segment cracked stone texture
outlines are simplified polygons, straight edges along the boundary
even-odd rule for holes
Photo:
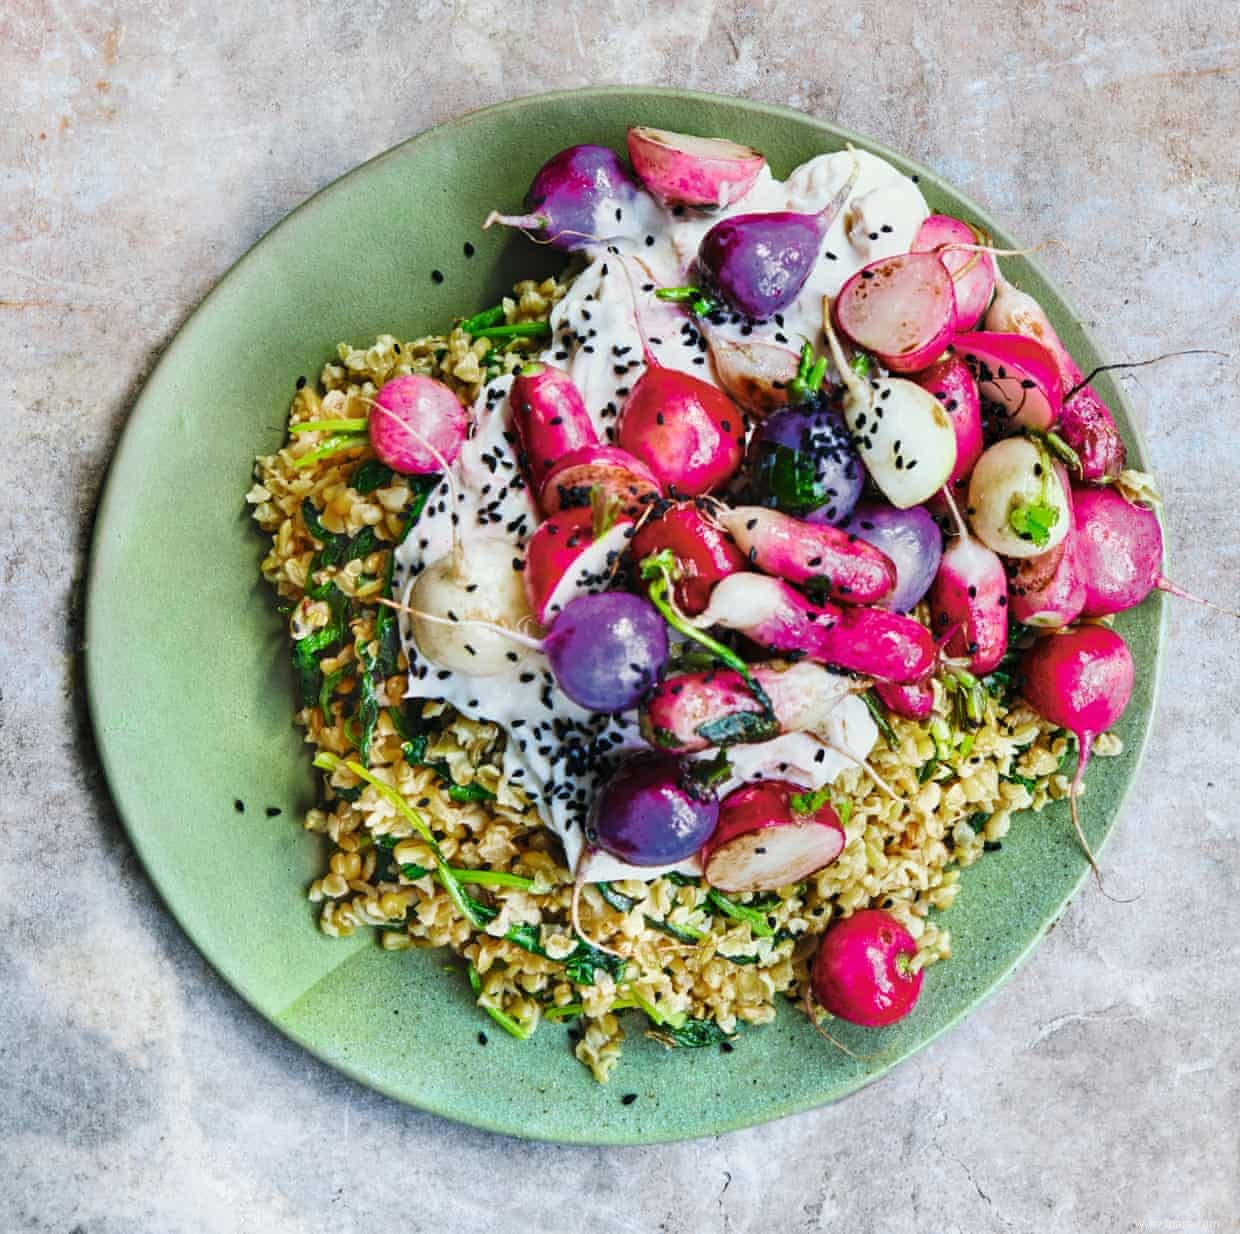
[[[1043,257],[1117,360],[1188,346],[1240,349],[1240,14],[1229,0],[960,1],[951,5],[768,3],[368,3],[213,5],[154,0],[7,0],[0,10],[0,320],[5,450],[0,458],[0,784],[0,1230],[5,1234],[208,1234],[374,1230],[645,1231],[1121,1231],[1136,1228],[1240,1228],[1238,806],[1237,627],[1187,603],[1174,606],[1163,698],[1147,763],[1106,862],[1142,899],[1124,907],[1088,890],[1014,981],[966,1024],[882,1081],[838,1106],[719,1139],[646,1149],[596,1151],[520,1143],[442,1122],[370,1092],[314,1061],[257,1018],[207,967],[162,909],[122,835],[84,731],[75,652],[85,539],[112,447],[145,373],[189,311],[243,251],[301,199],[357,163],[432,123],[514,95],[603,82],[676,83],[793,105],[862,130],[933,165],[1026,237],[1057,237]],[[1166,495],[1171,559],[1181,584],[1232,604],[1240,602],[1235,476],[1240,472],[1240,386],[1234,365],[1197,357],[1127,374]]]

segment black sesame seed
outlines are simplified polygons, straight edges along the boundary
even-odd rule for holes
[[[445,275],[437,269],[432,271],[431,276],[432,281],[436,284],[443,284]]]
[[[470,258],[475,254],[476,250],[472,242],[466,241],[463,246],[463,251],[466,258]]]
[[[298,376],[296,383],[296,389],[299,391],[305,387],[307,383],[307,378],[304,376]]]
[[[633,1104],[637,1099],[637,1093],[626,1093],[621,1098],[622,1104],[627,1106]],[[651,241],[653,239],[648,237]]]
[[[244,814],[246,809],[244,801],[240,799],[235,799],[234,804],[234,809],[239,814]]]

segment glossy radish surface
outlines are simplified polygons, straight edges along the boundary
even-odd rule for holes
[[[1024,335],[974,332],[957,339],[955,349],[970,369],[982,398],[1001,410],[1006,426],[1014,430],[1023,428],[1044,432],[1056,426],[1062,410],[1062,394],[1058,372],[1053,357],[1042,344]]]
[[[430,377],[419,374],[409,374],[388,380],[376,393],[368,420],[368,432],[371,445],[380,461],[402,474],[433,475],[456,461],[466,437],[468,421],[467,412],[450,388]]]
[[[571,582],[581,574],[588,576],[579,580],[582,585],[601,587],[608,573],[607,553],[618,553],[627,543],[623,530],[634,525],[631,518],[620,514],[611,528],[600,539],[595,536],[596,515],[591,507],[578,507],[559,511],[542,522],[527,542],[523,578],[530,610],[540,624],[546,625],[556,616],[558,597],[566,578]]]
[[[1058,546],[1067,536],[1072,521],[1069,494],[1044,445],[1025,437],[1013,437],[997,442],[984,451],[971,473],[968,490],[968,520],[976,536],[989,548],[1007,558],[1036,557]]]
[[[828,927],[812,964],[811,981],[814,998],[830,1014],[851,1023],[871,1027],[881,1027],[895,1022],[911,1012],[921,992],[922,973],[910,967],[918,949],[910,933],[891,915],[878,909],[862,909]]]
[[[659,482],[647,466],[624,449],[611,446],[598,445],[581,447],[566,454],[551,468],[539,492],[539,504],[544,514],[550,515],[562,509],[589,506],[596,500],[612,502],[629,516],[636,517],[660,494]]]
[[[1086,598],[1086,587],[1078,561],[1079,533],[1071,531],[1057,548],[1036,558],[1025,558],[1020,561],[1010,581],[1010,612],[1014,620],[1035,628],[1061,628],[1071,624],[1082,614]]]
[[[956,439],[956,459],[945,485],[957,500],[963,500],[969,476],[984,447],[979,393],[977,385],[967,365],[952,351],[913,378],[918,385],[938,400],[951,423]],[[936,496],[930,500],[936,510],[945,504]]]
[[[729,535],[705,517],[691,501],[657,505],[633,538],[631,544],[631,555],[636,562],[664,550],[671,550],[680,567],[674,593],[680,610],[693,617],[707,607],[713,587],[722,579],[747,569],[746,559]]]
[[[917,605],[929,589],[937,572],[942,553],[943,537],[936,521],[924,507],[918,506],[903,511],[880,502],[864,502],[857,507],[842,529],[879,549],[891,560],[897,570],[895,590],[878,604],[897,613],[907,613]]]
[[[664,203],[700,206],[719,206],[737,202],[743,198],[766,165],[765,157],[755,150],[722,138],[694,136],[645,126],[635,126],[628,129],[627,142],[630,159],[637,174],[651,193]]]
[[[775,411],[752,433],[746,459],[747,491],[754,502],[829,525],[845,520],[861,495],[866,477],[850,436],[839,414],[821,402]]]
[[[787,348],[767,343],[732,340],[712,331],[707,336],[716,374],[723,389],[744,409],[759,417],[765,416],[788,404],[788,386],[797,374],[798,356]]]
[[[883,704],[889,711],[901,717],[917,721],[927,720],[933,712],[935,699],[932,682],[927,676],[916,681],[905,683],[875,681],[875,690]]]
[[[598,435],[581,395],[571,377],[565,372],[551,365],[536,362],[524,366],[514,378],[510,391],[513,422],[520,442],[524,466],[533,492],[537,492],[552,467],[569,451],[598,444]]]
[[[961,248],[942,247],[953,245],[979,245],[985,242],[984,237],[967,223],[949,216],[931,215],[922,223],[912,245],[914,252],[936,252],[952,277],[956,304],[956,330],[961,332],[972,330],[984,314],[994,291],[996,279],[996,265],[992,254]]]
[[[1132,504],[1113,488],[1078,488],[1073,492],[1078,568],[1084,588],[1083,615],[1092,618],[1122,611],[1141,603],[1162,579],[1163,535],[1154,511]]]

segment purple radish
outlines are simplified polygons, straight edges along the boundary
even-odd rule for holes
[[[732,309],[754,319],[765,319],[787,307],[799,294],[819,258],[823,240],[853,191],[860,173],[860,166],[854,155],[852,171],[845,183],[821,211],[808,215],[789,211],[733,215],[718,222],[703,236],[698,253],[698,266],[703,276]]]
[[[1075,621],[1082,613],[1086,596],[1086,586],[1077,562],[1078,533],[1072,531],[1056,549],[1037,557],[1021,559],[1010,580],[1010,611],[1013,618],[1025,625],[1037,628],[1063,628]]]
[[[1082,385],[1083,375],[1036,300],[999,276],[994,300],[986,317],[986,329],[993,331],[1018,333],[1036,340],[1048,350],[1058,370],[1063,404],[1057,431],[1081,460],[1081,479],[1089,483],[1105,483],[1118,478],[1126,463],[1126,449],[1112,414],[1091,385]]]
[[[1036,439],[1017,437],[1001,440],[984,451],[971,473],[968,491],[969,525],[986,546],[1008,558],[1036,557],[1052,549],[1065,539],[1071,526],[1071,510],[1068,489],[1044,445]]]
[[[880,550],[834,527],[810,523],[760,506],[717,507],[713,516],[730,533],[740,549],[758,569],[796,584],[812,584],[833,598],[849,604],[871,604],[887,598],[896,583],[895,565]]]
[[[970,225],[958,219],[943,215],[930,215],[922,224],[912,244],[913,252],[936,252],[953,279],[956,305],[956,330],[962,332],[972,330],[984,314],[994,292],[996,279],[996,265],[992,254],[952,245],[973,246],[985,244],[988,239]]]
[[[924,507],[916,506],[902,511],[880,502],[865,502],[857,506],[842,529],[879,549],[892,561],[896,569],[896,585],[892,593],[880,602],[880,607],[899,613],[907,613],[917,605],[929,589],[937,572],[942,552],[942,534],[937,523]]]
[[[569,374],[548,364],[536,362],[524,366],[514,378],[510,392],[513,422],[521,444],[527,476],[533,492],[537,492],[552,467],[568,452],[598,444],[598,434],[580,393]]]
[[[496,223],[528,230],[538,239],[564,251],[576,251],[625,234],[624,214],[636,208],[644,196],[622,159],[610,148],[594,145],[579,145],[562,150],[545,163],[536,174],[526,195],[526,215],[508,215],[492,212],[483,224],[484,229]]]
[[[1077,795],[1097,737],[1117,723],[1131,697],[1135,674],[1133,659],[1122,637],[1106,626],[1084,625],[1040,638],[1022,659],[1023,696],[1044,719],[1067,730],[1077,738],[1078,762],[1070,793],[1072,821],[1081,845],[1096,876],[1100,878],[1096,862],[1080,824]]]
[[[823,326],[836,370],[844,384],[843,415],[860,456],[872,480],[891,504],[903,510],[927,501],[948,481],[956,462],[956,431],[938,399],[915,383],[899,377],[865,381],[849,366],[833,327],[831,306],[824,301]]]
[[[716,625],[743,633],[747,638],[773,651],[802,655],[813,661],[878,678],[904,682],[920,679],[933,668],[937,652],[930,632],[914,619],[877,608],[816,604],[779,579],[748,573],[732,575],[716,584],[709,604],[693,624],[703,628]]]
[[[770,416],[752,434],[747,455],[748,493],[753,501],[823,524],[835,524],[846,519],[860,497],[866,476],[839,413],[820,403],[781,409]]]
[[[785,668],[763,663],[750,666],[753,678],[771,701],[774,717],[761,704],[741,674],[729,669],[675,674],[664,678],[642,702],[640,717],[642,737],[654,747],[678,753],[691,753],[713,748],[768,740],[784,732],[825,730],[835,707],[856,688],[856,683],[819,666],[804,661]]]
[[[834,303],[835,319],[842,333],[857,345],[874,354],[885,367],[894,372],[911,373],[927,367],[945,351],[957,331],[955,296],[950,272],[937,254],[921,251],[881,259],[862,268],[845,282]]]
[[[931,680],[928,676],[912,682],[900,683],[876,680],[874,688],[884,706],[894,714],[915,721],[922,721],[929,718],[934,709],[935,697]]]
[[[938,400],[951,422],[956,438],[956,460],[946,484],[955,499],[963,499],[969,476],[984,447],[978,387],[967,365],[952,351],[912,379]],[[933,508],[945,507],[943,500],[937,496],[930,499]]]
[[[832,925],[825,934],[815,956],[811,973],[812,996],[830,1015],[865,1027],[882,1027],[898,1021],[912,1010],[920,995],[924,975],[911,967],[918,948],[910,933],[891,915],[879,909],[863,909]]]
[[[1046,432],[1056,426],[1062,412],[1062,391],[1054,358],[1045,346],[1034,339],[1015,333],[972,332],[958,339],[955,348],[968,366],[977,383],[981,397],[1001,410],[1005,424],[1010,428]]]
[[[845,831],[834,808],[797,785],[782,780],[766,780],[741,786],[721,802],[718,825],[703,851],[703,873],[707,883],[726,892],[769,892],[800,882],[836,860],[846,845]]]
[[[395,377],[384,384],[375,395],[368,421],[370,443],[379,460],[396,471],[406,474],[426,475],[436,473],[455,462],[467,435],[468,421],[466,410],[451,389],[430,377],[418,373]]]
[[[979,676],[993,671],[1003,659],[1008,643],[1008,593],[1006,572],[998,555],[970,535],[953,502],[952,511],[956,523],[957,537],[943,553],[939,569],[929,594],[934,630],[941,632],[951,631],[944,648],[949,655],[968,658],[970,670]]]
[[[607,445],[582,446],[563,456],[549,471],[538,494],[539,506],[546,516],[559,510],[593,505],[597,494],[606,502],[611,501],[626,514],[635,517],[660,495],[659,481],[647,466],[625,450]]]
[[[644,126],[635,126],[628,129],[627,142],[629,156],[635,171],[650,192],[663,203],[699,206],[723,206],[737,202],[747,194],[766,165],[766,160],[758,151],[721,138],[700,137]]]
[[[788,387],[798,373],[799,359],[796,353],[772,344],[731,340],[712,329],[707,336],[716,375],[722,387],[742,408],[756,416],[763,417],[787,405],[789,400]]]

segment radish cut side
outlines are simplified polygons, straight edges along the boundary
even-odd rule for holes
[[[742,834],[715,847],[706,861],[703,871],[707,882],[724,892],[771,891],[801,881],[836,860],[845,846],[844,831],[809,820],[762,828]]]

